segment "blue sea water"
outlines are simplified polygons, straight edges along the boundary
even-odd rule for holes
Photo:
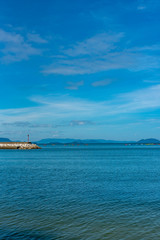
[[[50,146],[46,146],[39,150],[0,150],[0,240],[10,240],[28,239],[59,240],[101,240],[105,239],[122,240],[156,240],[160,239],[160,146],[134,146],[112,145],[101,144],[103,145],[91,145],[85,146],[81,145],[67,146],[60,145]]]

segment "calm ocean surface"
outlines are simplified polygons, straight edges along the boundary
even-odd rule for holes
[[[156,240],[160,239],[160,146],[123,146],[109,145],[101,144],[103,145],[75,146],[47,146],[40,150],[0,150],[0,240],[17,240],[21,239],[25,240],[30,239],[54,240],[58,239],[69,240],[101,240],[105,239],[122,240]]]

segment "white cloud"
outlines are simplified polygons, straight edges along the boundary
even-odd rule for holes
[[[115,34],[110,34],[102,33],[104,34],[99,34],[95,36],[85,40],[83,42],[79,42],[75,45],[68,49],[63,51],[63,53],[69,56],[73,56],[73,57],[81,55],[100,55],[105,53],[103,52],[107,52],[111,50],[112,49],[116,48],[115,43],[120,41],[120,40],[124,35],[123,33]]]
[[[25,121],[17,121],[15,122],[6,122],[1,124],[4,126],[8,126],[9,128],[9,126],[13,127],[24,128],[51,128],[54,126],[50,124],[45,124],[33,123]]]
[[[84,81],[82,80],[83,81],[73,82],[74,81],[67,82],[68,86],[66,86],[66,89],[74,90],[78,90],[79,87],[84,85]]]
[[[0,59],[2,63],[8,63],[15,62],[23,60],[27,60],[30,56],[37,55],[41,55],[42,51],[41,49],[33,47],[30,43],[27,42],[23,36],[17,33],[13,32],[8,32],[2,29],[0,29],[0,49],[1,55],[2,55]]]
[[[127,43],[123,40],[125,40],[123,32],[118,34],[101,34],[85,40],[82,42],[78,43],[67,49],[63,50],[63,54],[55,56],[56,62],[54,59],[54,63],[44,68],[43,73],[50,74],[72,75],[83,74],[89,74],[116,69],[127,69],[133,71],[145,70],[159,68],[160,63],[160,59],[158,54],[157,54],[160,49],[160,45],[155,45],[139,47],[134,48],[129,46],[127,49]]]
[[[155,45],[145,46],[147,45],[140,47],[133,47],[128,49],[128,52],[140,52],[147,51],[149,52],[154,51],[152,52],[156,51],[160,51],[160,45],[158,44],[153,44]],[[126,50],[127,52],[127,49]]]
[[[160,80],[143,80],[143,82],[149,83],[153,83],[151,84],[156,83],[160,83]]]
[[[159,0],[153,0],[155,1],[151,0],[138,0],[138,3],[137,10],[142,10],[140,11],[146,10],[152,12],[150,11],[154,11],[154,10],[159,8],[160,4]]]
[[[94,87],[99,87],[108,85],[112,83],[114,81],[111,79],[104,79],[106,80],[97,81],[93,82],[92,85]]]
[[[119,95],[118,95],[113,99],[109,101],[92,101],[85,99],[72,98],[68,96],[58,96],[60,97],[53,96],[48,98],[40,97],[32,97],[30,100],[39,104],[39,107],[32,107],[26,108],[12,109],[0,110],[0,122],[13,123],[17,124],[18,121],[22,126],[26,121],[33,123],[39,122],[38,123],[40,127],[47,127],[51,120],[54,120],[56,126],[62,118],[64,121],[68,122],[72,119],[80,119],[87,119],[87,121],[96,121],[96,119],[100,119],[98,121],[103,117],[113,116],[115,115],[132,113],[147,112],[153,110],[160,109],[160,84],[151,87]],[[74,124],[86,123],[85,120],[79,120],[76,122],[71,122]],[[37,126],[32,124],[33,128]]]
[[[160,108],[160,84],[154,85],[150,87],[131,92],[118,95],[113,99],[109,101],[98,102],[81,99],[77,99],[66,96],[59,98],[54,97],[53,99],[33,98],[31,100],[41,104],[45,104],[48,108],[49,112],[53,111],[57,116],[71,117],[75,115],[80,118],[89,116],[93,117],[102,116],[106,116],[124,113],[134,113],[142,111],[154,110]]]
[[[89,125],[93,125],[94,123],[92,121],[84,120],[72,120],[69,125],[72,126],[80,126]]]
[[[0,29],[0,42],[7,43],[7,42],[10,43],[15,43],[19,44],[17,43],[22,43],[24,41],[23,37],[19,34],[17,34],[13,32],[14,33],[4,31],[3,29]]]
[[[146,110],[160,108],[160,100],[159,102],[160,96],[160,84],[156,85],[146,88],[132,92],[124,94],[121,96],[119,97],[125,102],[129,102],[122,105],[121,108],[125,109],[126,107],[126,111],[135,112],[133,111]]]
[[[62,60],[57,59],[57,61],[53,64],[45,68],[44,72],[42,73],[51,74],[71,75],[84,74],[90,74],[105,71],[117,69],[127,69],[133,71],[137,71],[141,70],[159,68],[160,62],[160,60],[158,56],[153,56],[145,54],[143,54],[140,52],[135,53],[130,51],[131,52],[123,50],[125,51],[121,52],[109,53],[100,57],[100,58],[96,57],[92,57],[69,59],[60,59]]]
[[[138,10],[142,10],[146,9],[146,6],[144,5],[139,5],[137,8]]]
[[[38,34],[33,33],[29,33],[27,34],[28,40],[29,42],[40,43],[47,43],[48,41],[44,39]]]

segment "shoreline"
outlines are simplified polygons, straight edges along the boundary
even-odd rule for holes
[[[0,142],[0,149],[41,149],[39,146],[30,142]]]

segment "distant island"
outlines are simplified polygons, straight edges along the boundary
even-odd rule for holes
[[[0,138],[0,142],[12,142],[10,139],[6,138]]]
[[[154,138],[142,139],[138,141],[120,141],[114,140],[96,139],[81,139],[63,138],[45,138],[47,139],[42,139],[38,141],[35,141],[34,144],[40,144],[38,145],[49,144],[160,144],[160,140]],[[4,143],[10,143],[10,146],[12,143],[21,144],[25,144],[28,142],[19,142],[21,141],[15,142],[12,141],[8,138],[0,138],[0,143],[6,142]],[[31,144],[30,142],[29,144]]]
[[[152,138],[148,138],[150,139],[142,139],[137,142],[137,143],[141,143],[145,144],[152,143],[159,144],[160,142],[159,140]]]
[[[146,139],[142,139],[138,141],[119,141],[113,140],[95,139],[73,139],[65,138],[67,139],[50,138],[46,138],[48,139],[43,139],[39,141],[35,142],[38,144],[70,144],[74,143],[75,144],[100,144],[104,143],[109,144],[128,144],[156,144],[160,143],[160,141],[156,139],[152,138]]]
[[[56,143],[60,143],[64,144],[69,143],[76,143],[78,144],[85,143],[89,144],[88,143],[92,144],[90,143],[122,143],[126,142],[126,143],[129,141],[118,141],[112,140],[96,139],[74,139],[66,138],[62,139],[56,138],[46,138],[48,139],[43,139],[39,141],[36,141],[37,144],[43,144]]]

